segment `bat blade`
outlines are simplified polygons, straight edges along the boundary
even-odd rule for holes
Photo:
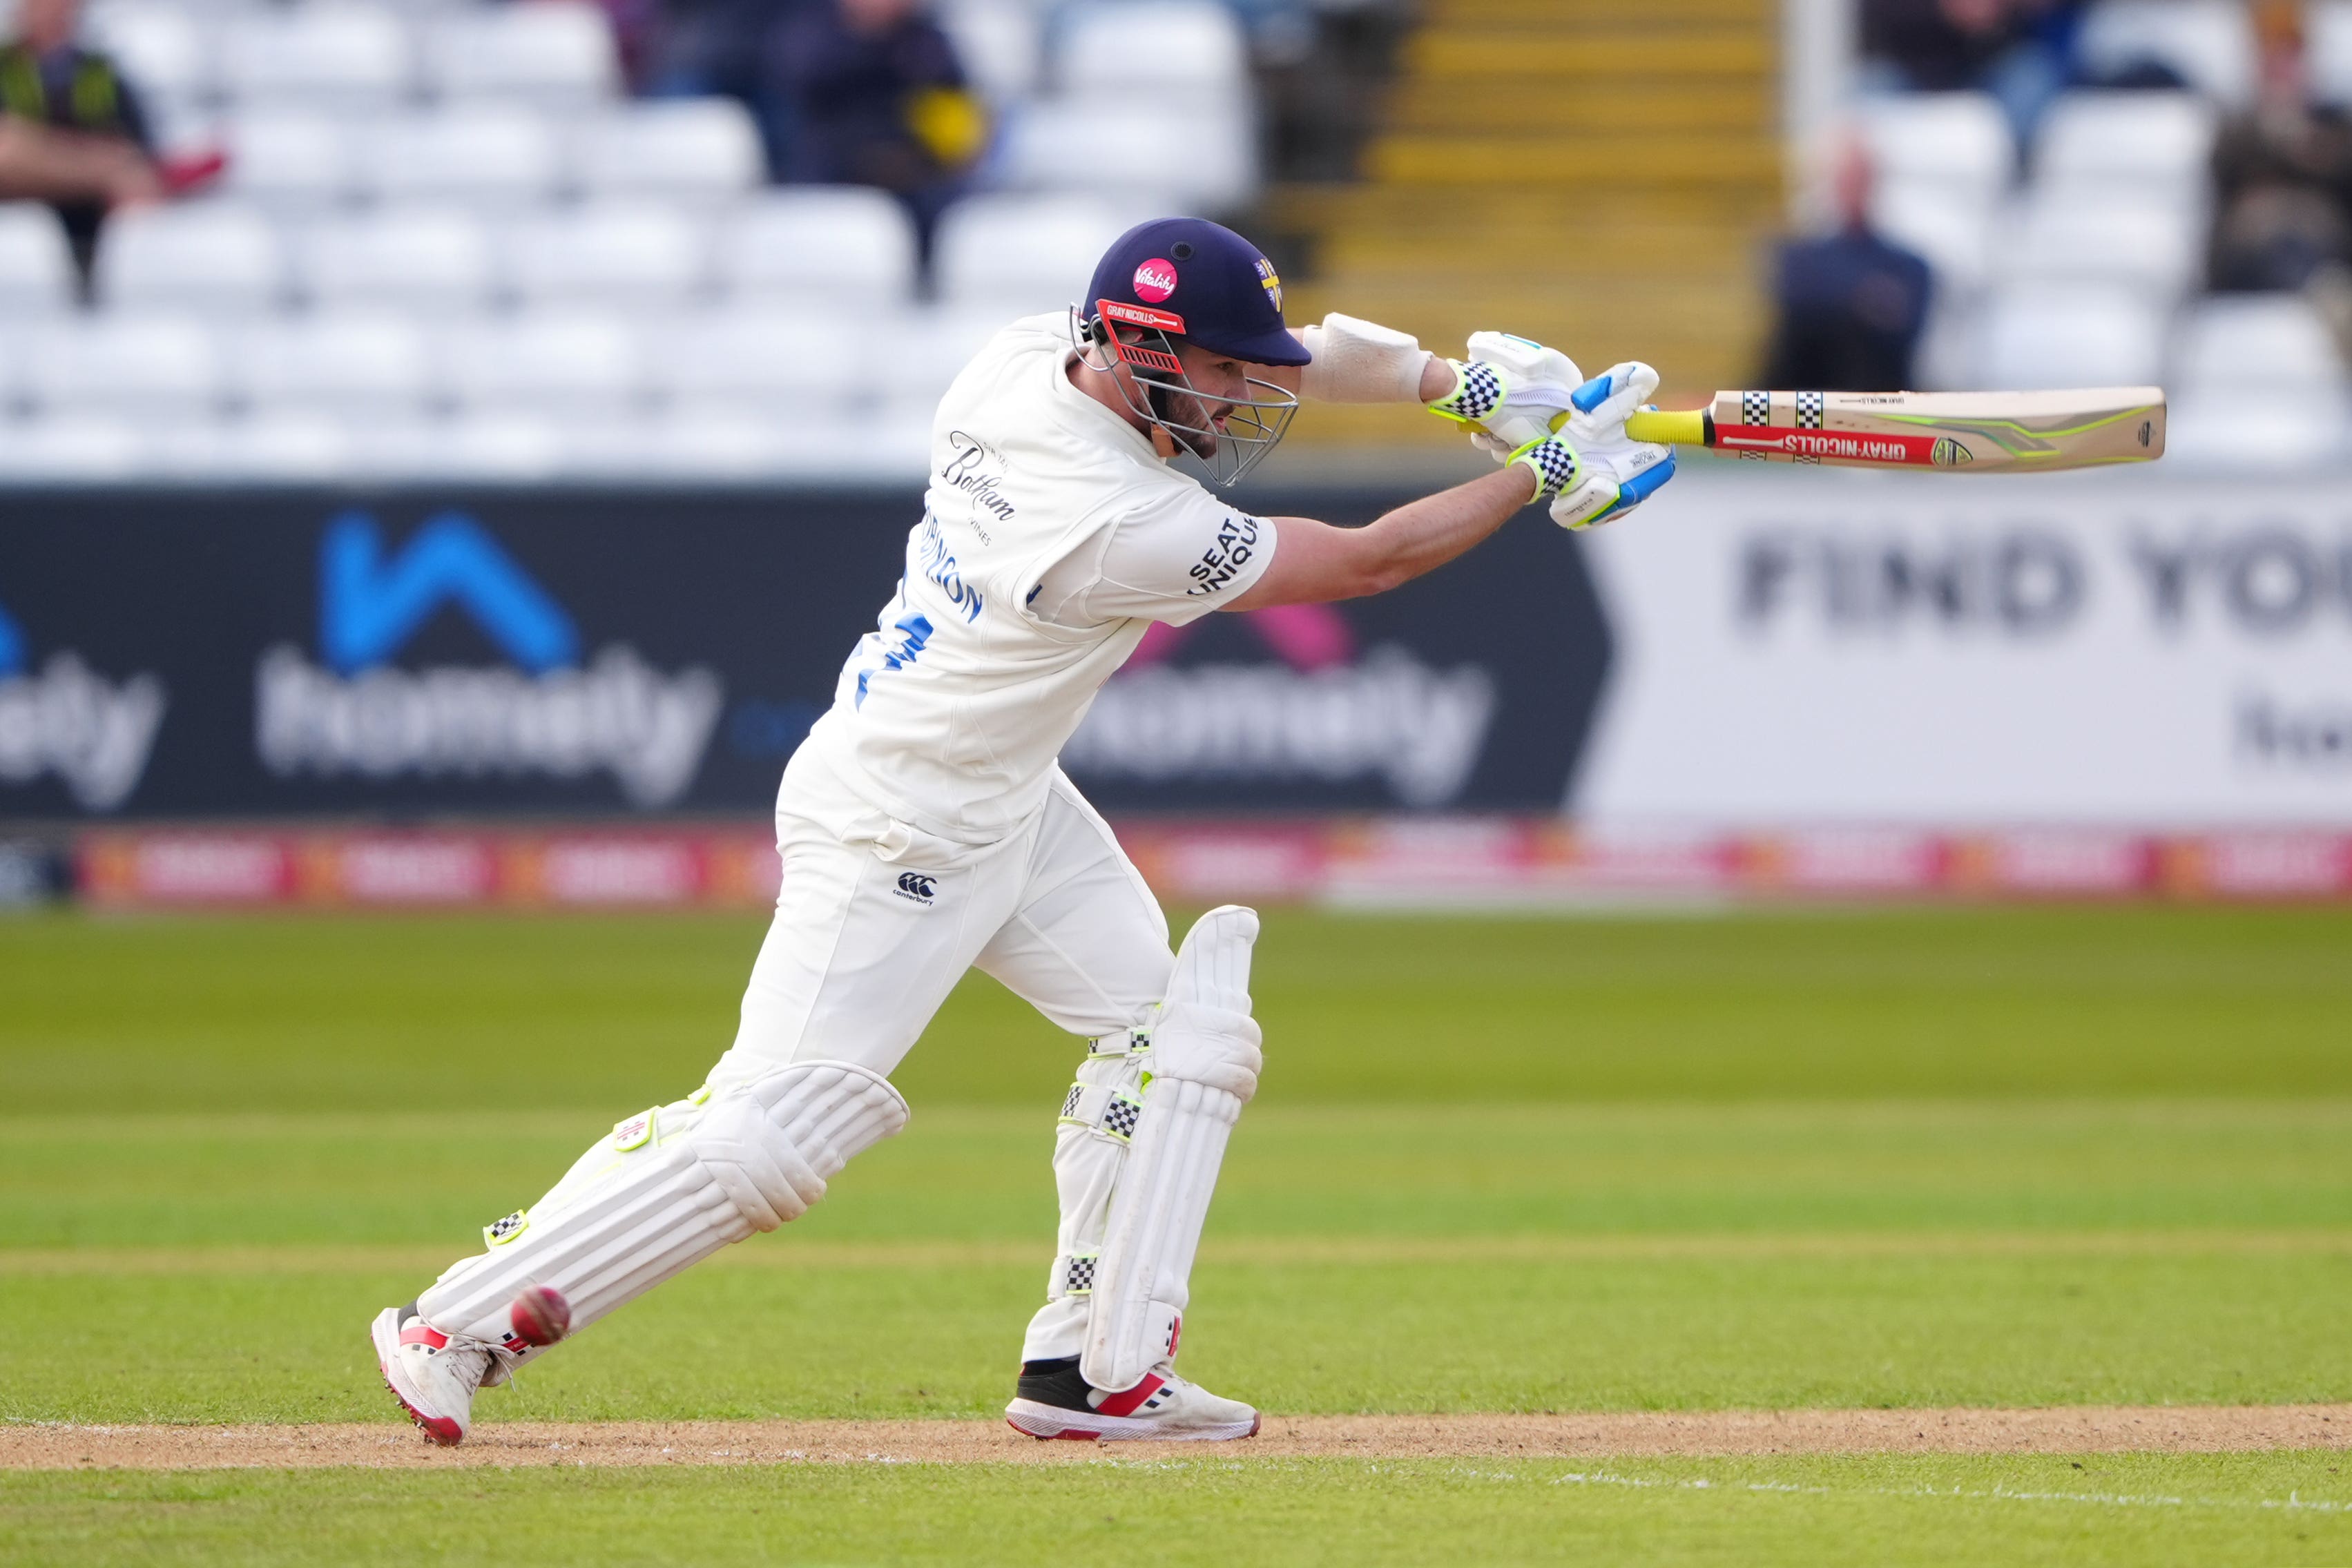
[[[1766,391],[1721,392],[1705,411],[1637,413],[1628,418],[1626,432],[1635,439],[1700,444],[1748,460],[1953,472],[2040,472],[2155,460],[2164,452],[2166,403],[2159,387],[2125,387],[2063,391],[1860,393]]]

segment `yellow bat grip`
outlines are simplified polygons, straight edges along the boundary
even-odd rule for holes
[[[1706,445],[1706,411],[1636,411],[1627,416],[1624,428],[1628,437],[1636,442],[1692,445]]]

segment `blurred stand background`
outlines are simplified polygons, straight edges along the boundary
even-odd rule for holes
[[[1576,540],[1534,522],[1393,599],[1160,632],[1106,693],[1068,760],[1171,893],[1394,902],[1710,901],[1769,894],[2352,895],[2352,0],[21,0],[0,65],[0,898],[72,889],[114,902],[759,902],[773,883],[761,823],[777,774],[898,569],[940,392],[985,336],[1013,316],[1068,305],[1107,240],[1139,216],[1186,209],[1234,222],[1276,256],[1295,323],[1339,308],[1413,330],[1442,353],[1487,326],[1555,341],[1591,367],[1647,358],[1685,405],[1724,387],[2034,387],[2161,382],[2173,398],[2172,451],[2156,470],[2022,481],[1811,473],[1689,460],[1691,474],[1627,527]],[[1399,410],[1313,409],[1240,503],[1356,520],[1479,464],[1440,423]]]

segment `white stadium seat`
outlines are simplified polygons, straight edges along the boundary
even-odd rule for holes
[[[2043,287],[2000,291],[1988,304],[1983,318],[1978,380],[1981,385],[2007,390],[2150,384],[2159,382],[2166,314],[2140,291],[2127,287]]]
[[[2200,270],[2202,239],[2197,212],[2176,202],[2147,199],[2126,186],[2119,198],[2108,186],[2082,190],[2062,187],[2032,191],[2021,204],[2000,253],[2004,277],[2015,282],[2124,283],[2147,290],[2158,303],[2171,304],[2191,287]]]
[[[848,187],[803,187],[764,193],[734,207],[723,219],[715,241],[714,258],[719,284],[740,300],[781,303],[824,303],[848,308],[896,308],[911,295],[915,272],[915,240],[910,222],[899,203],[880,191]]]
[[[485,414],[462,414],[446,419],[355,429],[350,470],[356,476],[376,480],[467,480],[520,484],[541,483],[562,476],[567,444],[562,425],[545,415],[521,412]]]
[[[1987,211],[2011,183],[2016,165],[2015,142],[2006,118],[1990,94],[1952,92],[1873,99],[1861,110],[1861,130],[1881,182],[1942,190],[1948,198]]]
[[[278,306],[286,293],[288,270],[284,246],[275,227],[260,213],[226,202],[196,202],[137,208],[116,214],[109,223],[99,254],[98,295],[110,308],[185,307],[212,312],[255,313]]]
[[[310,412],[362,420],[415,417],[425,411],[433,391],[432,367],[425,334],[404,315],[373,310],[331,310],[282,318],[249,328],[231,341],[229,374],[239,394],[257,410],[288,413]]]
[[[228,160],[222,186],[227,193],[277,212],[293,214],[314,213],[338,205],[351,197],[356,187],[352,141],[347,122],[315,110],[257,110],[237,117],[226,129],[225,150]]]
[[[2315,95],[2323,100],[2339,106],[2352,106],[2352,0],[2320,0],[2305,7],[2307,68]]]
[[[2252,99],[2256,81],[2256,45],[2248,6],[2241,0],[2100,0],[2084,17],[2076,45],[2083,61],[2094,75],[2105,78],[2151,63],[2168,68],[2190,86],[2228,104],[2242,104]]]
[[[298,286],[311,300],[327,305],[379,305],[433,312],[466,311],[487,306],[493,293],[495,277],[489,242],[480,221],[462,210],[416,207],[380,209],[323,222],[303,235],[296,246]]]
[[[556,109],[576,109],[597,104],[619,91],[618,58],[609,22],[601,7],[577,0],[535,0],[454,12],[426,23],[421,42],[426,85],[446,99],[477,97],[511,103],[520,100]]]
[[[45,205],[29,203],[0,204],[0,314],[39,314],[62,310],[71,302],[73,287],[72,259],[62,228],[54,213]]]
[[[145,101],[161,100],[189,105],[210,95],[215,86],[215,59],[196,16],[181,5],[147,0],[117,0],[91,7],[86,26],[92,43],[112,59]]]
[[[449,371],[449,391],[462,409],[482,414],[526,412],[569,417],[619,417],[637,402],[645,386],[640,345],[625,319],[612,311],[548,310],[483,319],[444,335],[441,348]]]
[[[2326,321],[2306,298],[2295,293],[2211,296],[2192,307],[2174,340],[2170,369],[2171,382],[2191,390],[2231,389],[2258,394],[2262,407],[2303,396],[2310,390],[2341,388],[2350,374]]]
[[[1088,283],[1094,262],[1132,222],[1116,204],[1078,195],[999,195],[973,196],[950,210],[940,224],[936,243],[935,267],[941,299],[999,308],[1004,317],[1059,308],[1076,302]]]
[[[362,183],[382,200],[458,201],[509,216],[520,206],[551,199],[562,178],[559,151],[551,128],[538,114],[519,108],[462,105],[442,110],[386,118],[366,127],[360,139]]]
[[[757,188],[765,177],[764,155],[756,127],[747,110],[733,99],[711,98],[635,103],[587,121],[576,131],[573,164],[577,182],[588,194],[658,195],[671,200],[731,201]]]
[[[0,485],[100,484],[138,479],[145,476],[152,462],[152,442],[139,423],[118,416],[77,414],[0,422]]]
[[[1073,8],[1064,16],[1056,65],[1057,82],[1065,93],[1120,96],[1138,91],[1179,90],[1194,98],[1215,95],[1245,98],[1250,87],[1245,37],[1233,10],[1215,0],[1122,0]]]
[[[880,324],[880,336],[900,348],[874,367],[886,408],[911,420],[909,410],[919,411],[925,429],[939,400],[953,380],[993,335],[1028,309],[982,302],[972,304],[953,304],[913,309]]]
[[[1880,180],[1873,194],[1871,209],[1873,225],[1887,239],[1916,253],[1933,267],[1937,287],[1947,293],[1971,294],[1984,286],[1991,271],[1995,222],[1988,210],[1971,202],[1955,198],[1941,183]]]
[[[2300,468],[2336,467],[2352,457],[2352,398],[2340,387],[2299,390],[2292,398],[2250,400],[2242,389],[2224,389],[2217,392],[2191,390],[2169,401],[2165,463],[2180,468],[2263,474]]]
[[[340,479],[347,474],[353,443],[349,429],[339,421],[313,412],[268,413],[254,418],[227,417],[175,423],[152,433],[151,465],[158,477],[210,483],[314,483]]]
[[[354,0],[310,0],[302,5],[236,13],[221,23],[217,57],[223,87],[239,103],[303,103],[347,114],[387,110],[410,93],[414,79],[411,39],[399,16],[388,8]]]
[[[951,0],[940,8],[939,18],[976,89],[997,105],[1018,102],[1035,92],[1041,73],[1042,44],[1039,9],[1020,0]]]
[[[698,312],[666,322],[660,337],[661,351],[651,368],[656,390],[677,407],[790,415],[822,410],[846,411],[870,402],[875,388],[875,325],[850,313],[811,307],[735,307]]]
[[[1155,95],[1087,98],[1033,102],[1007,118],[996,162],[1003,182],[1015,189],[1089,191],[1117,197],[1135,206],[1185,207],[1216,211],[1245,206],[1259,188],[1259,165],[1254,120],[1244,99],[1230,110],[1208,114]]]
[[[507,283],[520,298],[534,304],[596,304],[633,310],[670,310],[688,303],[706,284],[709,249],[706,227],[665,204],[616,200],[590,204],[530,217],[507,230],[502,239]]]
[[[223,368],[216,340],[200,319],[190,313],[116,311],[87,318],[47,321],[29,329],[25,340],[25,376],[31,401],[50,413],[108,413],[131,420],[172,421],[208,415],[219,402],[223,388]]]
[[[2046,186],[2134,185],[2157,195],[2202,199],[2218,122],[2212,106],[2189,92],[2069,92],[2051,108],[2042,123],[2034,154],[2035,179]]]

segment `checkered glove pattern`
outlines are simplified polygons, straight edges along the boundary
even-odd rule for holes
[[[1456,378],[1454,389],[1448,394],[1427,405],[1432,413],[1459,423],[1476,426],[1504,404],[1509,387],[1504,373],[1495,366],[1477,360],[1466,361],[1448,360]]]
[[[1536,476],[1538,487],[1533,502],[1549,502],[1575,483],[1581,468],[1578,455],[1568,443],[1556,436],[1548,436],[1530,442],[1510,454],[1507,465],[1526,466]]]

